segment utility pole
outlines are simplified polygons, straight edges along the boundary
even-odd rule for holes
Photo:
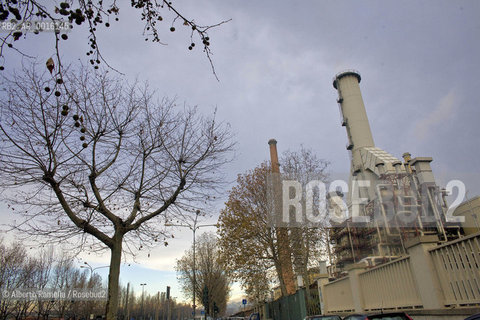
[[[171,287],[167,286],[166,290],[166,294],[167,310],[167,320],[170,320],[171,318],[171,314],[170,297],[170,288]]]
[[[125,308],[126,310],[126,320],[130,320],[129,317],[129,292],[130,284],[128,281],[127,285],[126,300]]]
[[[194,227],[190,229],[193,231],[193,306],[192,304],[193,312],[193,319],[195,319],[196,313],[196,262],[196,235],[195,237],[196,231],[196,226],[197,218],[200,210],[196,210],[196,213],[194,223]]]
[[[142,311],[141,309],[142,313],[141,311],[142,316],[142,320],[144,320],[144,286],[147,284],[145,283],[139,285],[143,286],[142,287]]]
[[[161,320],[166,320],[166,293],[164,292],[162,292],[161,295],[162,312],[162,316]]]
[[[199,225],[197,224],[198,220],[198,217],[200,213],[200,210],[196,210],[195,215],[195,217],[193,221],[193,224],[165,224],[165,226],[187,227],[188,228],[193,231],[193,306],[192,304],[193,312],[193,318],[195,317],[196,313],[196,230],[202,227],[213,226],[217,227],[217,224],[209,224]]]
[[[155,309],[155,320],[158,320],[159,313],[160,297],[160,291],[158,291],[157,294],[157,301]]]

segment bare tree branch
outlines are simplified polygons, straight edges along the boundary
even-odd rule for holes
[[[102,54],[97,35],[97,28],[102,27],[116,29],[114,23],[120,19],[121,7],[126,5],[123,1],[119,3],[115,0],[83,0],[54,2],[54,1],[47,2],[35,0],[6,0],[0,4],[0,22],[4,22],[7,33],[0,33],[0,58],[5,58],[5,50],[14,50],[21,55],[32,59],[31,55],[18,49],[15,45],[15,41],[23,41],[44,31],[52,31],[57,65],[57,70],[62,73],[63,65],[61,57],[62,42],[68,39],[67,32],[70,26],[74,29],[86,27],[89,33],[86,53],[92,66],[97,70],[102,61],[109,68],[119,72],[109,64]],[[195,41],[199,42],[210,65],[214,76],[218,80],[212,58],[209,31],[230,21],[226,20],[208,25],[200,25],[180,11],[172,2],[164,0],[133,0],[129,2],[131,7],[141,12],[141,20],[145,23],[143,34],[145,40],[165,45],[160,39],[160,35],[166,32],[174,32],[176,25],[180,24],[191,29],[191,33],[185,48],[192,52],[195,46]],[[50,26],[55,26],[55,30],[42,30],[46,22]],[[171,23],[164,21],[169,19]]]

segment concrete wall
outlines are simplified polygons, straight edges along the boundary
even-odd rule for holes
[[[371,269],[363,269],[363,266],[353,265],[348,272],[348,277],[328,283],[323,283],[321,288],[325,314],[340,314],[346,315],[351,309],[358,313],[374,313],[382,311],[406,311],[416,319],[462,319],[474,313],[480,313],[480,232],[439,246],[436,237],[426,236],[413,239],[405,243],[409,255]]]

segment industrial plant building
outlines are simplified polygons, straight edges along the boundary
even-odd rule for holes
[[[463,225],[447,217],[448,205],[446,200],[447,192],[436,183],[430,164],[433,159],[429,157],[413,157],[408,153],[403,154],[403,161],[375,146],[360,89],[361,76],[357,71],[349,70],[336,75],[332,83],[338,94],[338,101],[341,117],[341,125],[345,127],[348,141],[346,148],[349,153],[351,161],[349,180],[349,190],[345,200],[340,192],[330,194],[330,207],[338,211],[347,209],[338,207],[339,201],[332,201],[335,197],[345,201],[348,211],[347,218],[340,222],[333,222],[329,234],[332,254],[330,270],[337,276],[351,264],[363,262],[370,266],[374,266],[406,254],[405,242],[416,237],[429,235],[438,238],[439,243],[449,241],[460,237],[466,232],[471,233],[478,232],[480,214],[476,215],[480,208],[480,197],[458,207],[454,215],[465,215],[467,220]]]

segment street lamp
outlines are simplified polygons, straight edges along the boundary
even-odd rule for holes
[[[144,287],[146,284],[147,283],[144,283],[140,284],[142,287],[142,320],[144,319]]]
[[[93,275],[93,272],[98,269],[105,268],[109,267],[109,265],[105,266],[101,266],[93,268],[89,263],[85,261],[84,264],[86,265],[81,265],[80,268],[86,268],[90,270],[90,275],[89,280],[90,283]]]
[[[196,230],[202,227],[215,226],[217,226],[217,224],[207,224],[199,225],[197,224],[198,220],[198,217],[200,213],[200,210],[196,210],[194,219],[193,224],[165,224],[165,226],[187,227],[188,228],[193,231],[193,315],[195,318],[196,312],[196,258],[196,240],[195,233],[196,235]]]
[[[90,285],[92,289],[94,286],[92,282],[92,278],[94,271],[98,269],[105,268],[109,267],[109,265],[105,266],[101,266],[93,268],[88,262],[84,261],[84,265],[81,265],[80,268],[85,268],[89,270],[90,270],[89,284],[87,286],[87,289]],[[89,308],[93,307],[92,306],[92,302],[89,302],[88,305]],[[91,317],[93,317],[93,314],[91,314]]]

